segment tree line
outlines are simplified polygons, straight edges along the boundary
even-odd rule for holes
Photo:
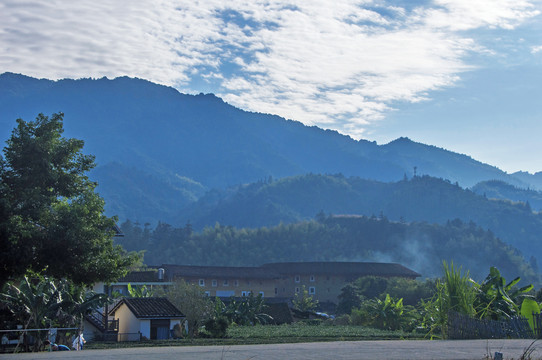
[[[428,277],[438,276],[442,259],[463,264],[470,269],[473,276],[482,277],[488,267],[498,265],[504,275],[519,274],[523,278],[536,284],[540,283],[538,269],[524,260],[520,252],[501,241],[490,231],[484,230],[472,222],[466,223],[458,219],[442,224],[391,222],[384,216],[342,216],[326,215],[321,213],[313,220],[270,227],[248,228],[238,228],[216,224],[197,233],[189,223],[183,227],[176,227],[160,222],[154,229],[148,224],[143,225],[126,220],[120,227],[125,236],[115,240],[129,251],[144,251],[144,262],[149,265],[168,263],[195,265],[256,266],[271,262],[302,261],[365,261],[398,262]]]

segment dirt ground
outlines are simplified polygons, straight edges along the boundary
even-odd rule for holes
[[[103,350],[86,350],[80,351],[26,354],[0,355],[0,359],[89,359],[112,360],[169,359],[241,360],[256,359],[282,360],[291,359],[376,359],[404,360],[411,359],[426,360],[430,359],[479,360],[492,358],[496,352],[503,353],[503,359],[519,359],[527,348],[532,344],[533,340],[472,340],[438,341],[394,340],[390,341],[363,341],[261,345],[209,346],[131,348]],[[531,359],[542,359],[542,342],[533,344],[534,351],[531,355]]]

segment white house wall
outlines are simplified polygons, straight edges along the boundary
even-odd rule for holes
[[[140,330],[140,323],[139,325],[140,320],[136,318],[129,308],[123,303],[115,312],[115,319],[119,319],[119,338],[118,336],[119,341],[123,341],[122,334],[137,334]],[[130,340],[132,337],[130,335]]]
[[[95,334],[100,331],[92,324],[89,321],[85,320],[84,321],[83,335],[86,341],[93,341],[95,337]]]
[[[180,324],[178,325],[181,326],[181,321],[183,320],[179,319],[177,320],[170,320],[170,330],[174,330],[173,329],[176,324]]]
[[[139,330],[141,332],[142,336],[148,339],[152,338],[151,337],[150,335],[151,331],[151,320],[147,319],[141,319],[143,320],[138,320],[140,321]]]

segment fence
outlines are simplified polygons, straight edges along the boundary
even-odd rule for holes
[[[522,317],[515,317],[504,320],[496,320],[478,319],[454,312],[450,312],[448,316],[448,339],[499,339],[506,338],[529,339],[535,338],[535,334],[531,328],[526,318]],[[542,323],[539,316],[535,314],[539,322]],[[538,331],[536,337],[539,337],[540,331]]]
[[[141,341],[142,337],[140,332],[136,333],[118,333],[118,340],[119,342],[130,341]]]
[[[17,350],[29,351],[30,347],[36,347],[40,345],[36,340],[39,339],[43,341],[46,338],[58,343],[64,343],[71,347],[71,335],[76,334],[79,330],[79,328],[53,328],[49,329],[27,329],[5,330],[0,330],[1,344],[1,351],[4,352],[19,351]],[[43,333],[47,331],[47,335]]]

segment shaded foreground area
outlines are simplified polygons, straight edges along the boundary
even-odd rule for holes
[[[224,359],[231,360],[264,359],[276,360],[291,359],[388,359],[392,360],[419,359],[452,359],[463,360],[486,359],[493,356],[496,351],[503,353],[503,359],[519,359],[531,345],[535,349],[530,358],[535,359],[542,358],[542,342],[538,343],[531,340],[450,340],[445,341],[413,340],[384,340],[380,341],[360,341],[313,343],[252,345],[160,347],[115,349],[103,350],[86,350],[78,352],[32,353],[5,355],[0,356],[3,359],[48,359],[59,358],[115,360],[156,359]]]

